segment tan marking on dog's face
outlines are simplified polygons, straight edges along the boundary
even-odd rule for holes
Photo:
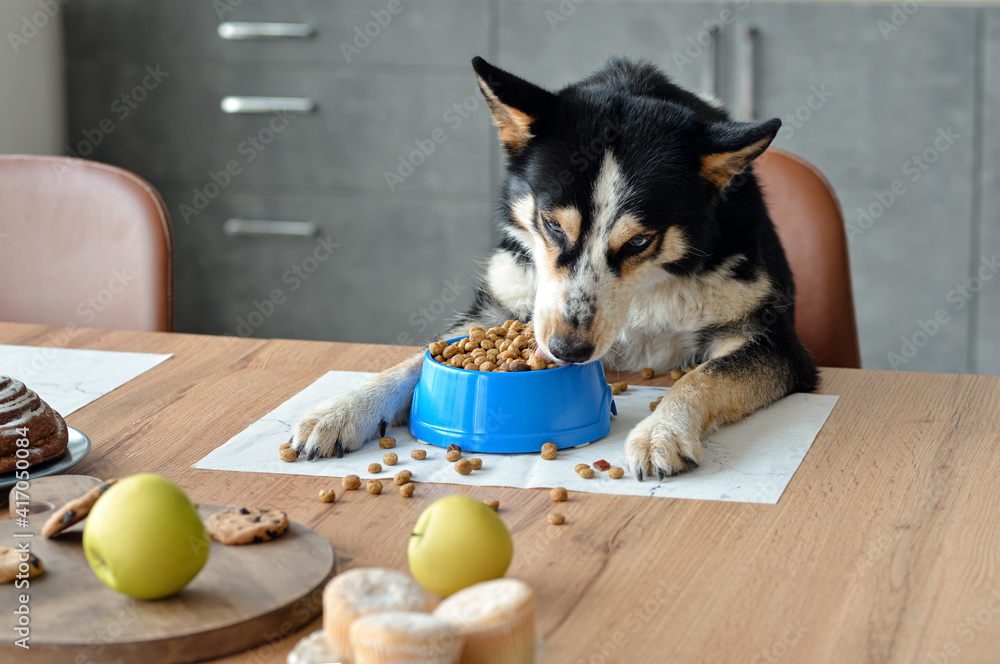
[[[582,218],[578,209],[571,206],[557,208],[553,211],[551,216],[559,225],[569,240],[571,244],[575,244],[578,240],[581,228]]]
[[[767,137],[742,149],[732,152],[710,154],[702,156],[700,174],[703,179],[713,184],[721,189],[726,187],[734,176],[742,172],[752,160],[764,150],[771,141],[773,137]]]
[[[530,139],[534,137],[530,130],[535,118],[515,108],[505,104],[500,100],[483,78],[477,75],[478,82],[492,114],[493,124],[498,127],[500,140],[514,153],[518,153],[522,151]]]
[[[649,232],[632,214],[624,214],[618,220],[611,232],[609,240],[609,247],[612,251],[616,252],[620,249],[630,240],[634,237]]]
[[[510,207],[512,217],[521,227],[532,232],[535,231],[534,217],[535,211],[535,204],[534,197],[529,194],[513,202]]]
[[[661,243],[659,252],[656,258],[657,262],[661,263],[678,261],[686,255],[689,247],[683,230],[676,226],[671,226],[667,230]]]

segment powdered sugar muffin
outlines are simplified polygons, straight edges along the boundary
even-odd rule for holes
[[[394,570],[375,568],[358,568],[340,574],[328,583],[323,594],[323,626],[327,641],[336,652],[343,654],[350,653],[350,626],[355,619],[368,614],[387,611],[405,611],[428,612],[434,607],[435,598],[410,577]]]
[[[461,664],[529,664],[535,661],[535,637],[534,633],[535,607],[534,594],[527,584],[518,580],[504,578],[475,584],[457,592],[442,601],[434,612],[434,616],[446,620],[459,633],[465,636],[465,643],[460,660]]]
[[[464,639],[448,622],[426,613],[392,611],[369,614],[357,619],[351,624],[350,633],[354,664],[457,664],[462,651]]]

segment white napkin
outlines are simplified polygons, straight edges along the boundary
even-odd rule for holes
[[[467,476],[459,475],[445,458],[445,449],[417,442],[404,427],[394,427],[385,434],[396,438],[399,463],[374,476],[366,471],[369,463],[382,463],[383,451],[374,440],[339,459],[281,462],[278,447],[290,438],[293,425],[300,416],[329,396],[350,389],[370,377],[371,373],[331,371],[196,463],[193,468],[202,469],[336,477],[354,473],[362,478],[391,478],[398,470],[411,470],[414,481],[483,486],[531,488],[563,486],[569,490],[611,494],[700,499],[772,504],[776,503],[838,400],[834,395],[793,394],[741,422],[718,430],[705,443],[705,455],[699,469],[661,481],[637,482],[628,470],[623,448],[629,430],[650,413],[648,403],[665,392],[664,388],[633,386],[615,398],[618,414],[612,417],[611,433],[599,441],[574,449],[560,450],[556,460],[543,460],[539,454],[463,454],[483,458],[483,467]],[[627,470],[623,479],[609,479],[606,472],[596,472],[594,479],[584,480],[572,470],[577,463],[592,463],[601,459]],[[410,451],[417,448],[427,450],[427,459],[420,461],[410,458]]]
[[[0,345],[0,374],[19,380],[35,392],[57,412],[64,417],[103,396],[168,359],[172,355],[7,345]]]

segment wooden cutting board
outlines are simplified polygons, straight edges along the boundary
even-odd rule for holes
[[[107,588],[91,571],[82,548],[83,521],[49,541],[39,534],[49,511],[100,483],[99,479],[83,476],[53,476],[31,481],[28,492],[33,511],[27,528],[18,527],[15,520],[0,522],[0,546],[14,546],[16,532],[32,532],[31,549],[43,562],[46,572],[31,581],[28,590],[16,590],[12,584],[0,586],[3,608],[0,612],[0,662],[28,662],[36,664],[151,662],[170,664],[200,661],[260,646],[262,651],[312,621],[322,610],[321,594],[327,580],[334,575],[335,554],[328,540],[294,521],[285,536],[269,542],[239,546],[226,546],[213,541],[208,561],[197,577],[180,594],[156,601],[135,600]],[[28,651],[15,645],[13,607],[19,594],[29,594],[30,638]],[[225,507],[198,505],[202,519]],[[16,506],[16,487],[9,496],[12,516]]]

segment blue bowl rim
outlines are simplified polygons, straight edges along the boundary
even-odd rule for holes
[[[532,371],[490,371],[482,372],[469,370],[459,367],[455,367],[435,361],[428,348],[425,352],[425,358],[438,368],[443,368],[449,370],[484,376],[499,376],[508,374],[515,375],[529,375],[542,373],[542,370]],[[555,369],[546,369],[543,371],[548,372],[571,368],[575,366],[584,366],[579,364],[565,364],[556,367]],[[449,345],[455,341],[469,338],[469,335],[462,336],[444,340]],[[591,362],[597,362],[600,360],[591,360]]]

